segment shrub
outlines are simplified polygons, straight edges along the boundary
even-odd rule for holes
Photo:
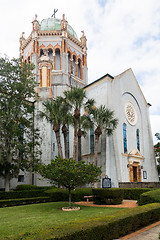
[[[0,206],[1,208],[4,207],[16,206],[20,205],[33,204],[38,203],[47,202],[51,201],[49,197],[36,197],[34,198],[26,198],[18,199],[14,199],[0,200]]]
[[[22,184],[24,185],[17,185],[16,187],[16,191],[33,190],[45,190],[55,188],[54,186],[39,186],[27,184]]]
[[[101,189],[96,188],[98,189],[92,189],[93,194],[94,198],[94,203],[99,204],[121,204],[123,199],[123,190],[121,189],[116,188],[116,189],[107,189],[99,188]]]
[[[124,199],[135,200],[136,200],[140,199],[140,195],[144,193],[145,192],[152,191],[155,189],[145,188],[120,188],[123,189],[124,193]]]
[[[17,185],[15,191],[19,191],[30,190],[37,190],[38,188],[38,186],[34,185],[26,184],[22,184],[24,185]]]
[[[78,188],[74,191],[72,191],[72,199],[74,202],[83,201],[84,201],[84,196],[91,196],[92,194],[92,189],[90,188]]]
[[[59,201],[68,201],[69,195],[68,190],[64,190],[60,188],[56,188],[58,189],[51,189],[44,192],[52,199],[52,201],[56,202]],[[77,188],[77,189],[72,191],[71,193],[72,197],[72,200],[73,202],[84,201],[84,196],[92,195],[92,189],[90,188]]]
[[[140,196],[140,200],[138,202],[139,205],[144,205],[150,203],[156,203],[154,202],[160,203],[160,189],[152,191],[151,191],[144,193]]]
[[[47,194],[53,202],[64,201],[68,201],[69,196],[68,195],[68,191],[66,190],[60,189],[62,188],[58,188],[56,189],[50,189],[46,191],[45,192],[46,196]]]
[[[39,189],[41,190],[32,190],[16,191],[4,192],[0,192],[0,200],[9,199],[13,199],[28,198],[37,197],[41,197],[46,195],[43,189]]]

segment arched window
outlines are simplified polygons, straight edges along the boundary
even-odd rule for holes
[[[53,65],[53,53],[52,49],[49,49],[48,51],[48,55]]]
[[[68,52],[68,73],[71,73],[71,59],[70,61],[71,57],[70,52]]]
[[[44,56],[43,50],[42,48],[40,51],[40,58],[43,54]]]
[[[60,51],[61,50],[57,49],[55,51],[55,70],[60,70]]]
[[[94,153],[94,129],[90,129],[90,153]]]
[[[124,149],[124,153],[127,153],[127,132],[126,125],[127,124],[123,123],[123,141]]]
[[[78,59],[78,78],[81,78],[81,61],[82,60]]]
[[[136,132],[137,146],[137,148],[140,152],[140,133],[138,128]]]
[[[31,63],[31,59],[29,55],[28,59],[28,63]]]
[[[77,57],[73,56],[73,75],[77,76],[76,75],[76,58]]]

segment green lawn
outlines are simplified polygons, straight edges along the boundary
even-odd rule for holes
[[[78,223],[84,225],[88,224],[95,220],[98,220],[98,217],[104,217],[118,212],[123,210],[122,209],[116,208],[104,208],[80,206],[82,210],[74,212],[62,212],[61,208],[69,205],[65,202],[59,202],[57,203],[53,202],[50,203],[45,203],[37,204],[22,206],[2,208],[0,210],[0,239],[41,239],[45,239],[42,231],[46,231],[45,236],[46,238],[48,233],[50,237],[51,229],[56,235],[56,232],[65,231],[71,226]],[[37,238],[37,234],[41,234],[42,232],[42,236]],[[18,235],[20,237],[15,237]]]

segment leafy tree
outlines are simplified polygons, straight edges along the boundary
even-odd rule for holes
[[[160,176],[160,142],[159,142],[155,145],[154,146],[155,152],[157,163],[158,161],[157,170],[158,168],[158,173]],[[157,140],[160,140],[160,133],[156,133],[155,135],[157,138]]]
[[[83,185],[95,182],[98,180],[98,177],[101,173],[101,169],[92,164],[87,164],[83,161],[81,161],[77,163],[76,160],[71,159],[66,159],[60,158],[58,155],[55,160],[51,160],[51,164],[45,165],[40,165],[39,169],[39,173],[44,177],[51,180],[51,181],[55,182],[64,187],[68,189],[69,193],[69,207],[71,207],[71,190],[75,189],[76,187],[83,186]]]
[[[118,119],[114,118],[114,112],[106,108],[106,107],[102,105],[98,108],[92,108],[92,114],[93,118],[92,119],[94,123],[95,129],[95,151],[94,162],[95,166],[97,166],[98,152],[98,145],[99,139],[103,131],[105,131],[108,136],[112,134],[114,129],[115,129],[118,123]]]
[[[73,153],[73,159],[77,159],[77,154],[78,136],[78,124],[80,121],[81,114],[81,110],[83,109],[85,110],[87,106],[89,109],[89,105],[93,104],[94,102],[95,101],[91,99],[87,99],[85,90],[81,88],[77,88],[75,87],[70,90],[66,91],[64,91],[64,95],[67,103],[69,104],[72,109],[74,120],[74,136]]]
[[[37,130],[34,126],[34,102],[29,101],[29,99],[35,99],[37,95],[34,90],[36,85],[35,78],[32,71],[35,67],[31,64],[22,63],[20,59],[14,59],[10,60],[6,58],[0,58],[0,176],[5,179],[5,190],[9,192],[9,185],[10,179],[17,176],[20,170],[29,170],[34,171],[36,168],[39,160],[39,156],[40,152],[36,149],[39,143],[39,136]]]

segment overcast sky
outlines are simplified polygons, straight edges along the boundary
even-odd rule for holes
[[[132,67],[132,69],[147,101],[152,105],[150,108],[150,115],[153,137],[156,132],[160,132],[160,0],[29,0],[25,1],[19,0],[0,0],[0,53],[5,54],[11,57],[19,57],[19,38],[24,31],[26,39],[33,29],[31,23],[37,13],[39,21],[49,17],[53,14],[54,8],[58,10],[56,17],[61,18],[64,12],[68,22],[75,30],[79,38],[83,29],[87,37],[88,55],[88,71],[89,83],[99,78],[107,73],[114,76]],[[94,60],[96,55],[96,62]]]

